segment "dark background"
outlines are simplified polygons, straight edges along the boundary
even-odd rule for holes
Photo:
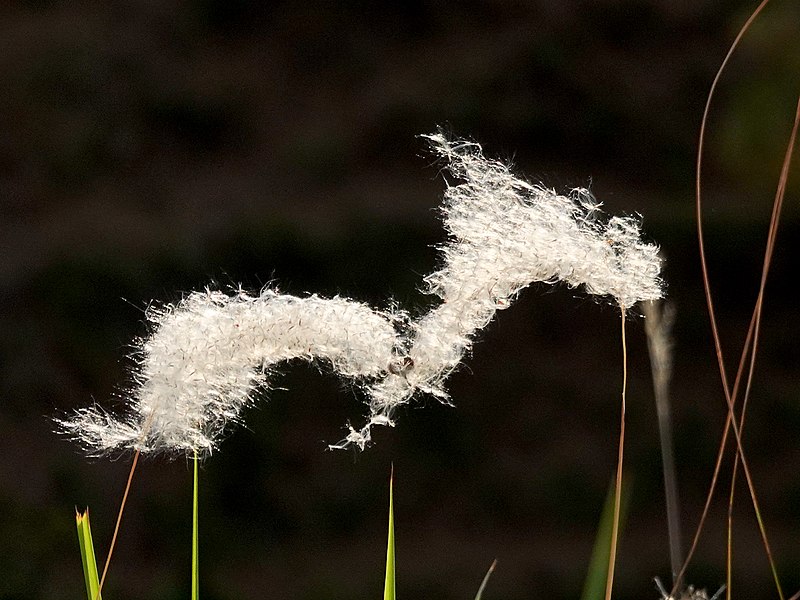
[[[663,246],[670,297],[678,308],[674,411],[685,539],[698,520],[725,414],[700,286],[692,201],[695,141],[705,95],[725,50],[756,3],[699,1],[271,2],[200,0],[180,2],[29,2],[4,3],[0,18],[0,598],[67,599],[84,595],[72,507],[90,505],[98,554],[104,558],[130,460],[85,459],[73,444],[53,434],[52,416],[96,400],[109,407],[127,378],[130,342],[146,332],[142,310],[151,301],[176,301],[188,290],[241,284],[252,291],[271,281],[286,293],[341,294],[382,307],[392,298],[408,309],[423,311],[432,300],[417,292],[423,275],[437,267],[435,245],[445,240],[436,209],[445,185],[418,135],[441,126],[483,142],[487,155],[511,159],[531,178],[561,189],[589,184],[610,213],[642,213],[646,233]],[[325,451],[366,411],[352,390],[304,365],[288,365],[275,386],[203,466],[201,478],[201,594],[208,599],[289,598],[303,600],[380,597],[383,582],[388,474],[394,462],[399,595],[406,598],[471,599],[492,559],[500,562],[484,598],[575,598],[579,596],[605,492],[615,468],[621,371],[618,313],[572,290],[536,284],[482,333],[471,357],[450,382],[455,409],[424,397],[399,414],[397,428],[375,430],[376,445],[363,454]],[[706,168],[707,222],[711,268],[730,365],[734,365],[755,293],[769,209],[800,85],[799,4],[776,0],[748,36],[724,79],[712,116]],[[796,176],[791,184],[768,296],[759,364],[745,439],[767,526],[788,594],[800,588],[800,474],[796,278],[800,229]],[[150,459],[139,467],[104,595],[115,600],[186,598],[189,594],[191,467],[185,460]],[[618,559],[616,598],[657,598],[652,576],[669,580],[668,549],[655,413],[642,322],[629,322],[630,365],[627,464],[633,492]],[[744,488],[740,487],[735,513],[734,594],[738,599],[776,597]],[[718,500],[689,579],[714,591],[724,580],[724,503]]]

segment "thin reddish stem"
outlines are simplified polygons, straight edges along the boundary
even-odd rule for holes
[[[134,455],[123,496],[118,513],[112,539],[104,567],[95,600],[99,600],[107,573],[115,546],[124,510],[130,489],[133,477],[138,461],[141,452],[137,449]]]
[[[627,353],[625,319],[626,312],[624,305],[621,309],[621,333],[623,376],[621,400],[620,429],[618,451],[613,518],[611,539],[605,595],[605,600],[611,600],[617,550],[621,504],[622,480],[624,448],[627,379]]]

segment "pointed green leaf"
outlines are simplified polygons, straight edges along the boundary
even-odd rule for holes
[[[385,583],[384,594],[384,600],[395,600],[395,550],[394,529],[393,506],[393,466],[392,469],[389,488],[389,518]]]
[[[603,600],[605,596],[605,590],[608,572],[608,563],[611,550],[611,543],[614,514],[614,503],[615,493],[614,484],[612,481],[605,501],[593,548],[588,571],[584,584],[581,600]],[[622,491],[623,495],[620,513],[620,531],[625,518],[630,488],[626,478],[623,482]]]
[[[76,510],[76,522],[80,551],[82,562],[88,600],[100,600],[99,589],[99,579],[90,525],[89,513],[88,509],[82,513]]]

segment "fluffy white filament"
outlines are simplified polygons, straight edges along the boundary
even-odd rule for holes
[[[137,374],[138,386],[132,401],[131,411],[124,420],[117,420],[98,407],[82,408],[71,420],[62,422],[63,427],[93,451],[102,452],[120,448],[138,449],[144,452],[163,451],[209,452],[228,422],[236,419],[256,387],[266,383],[269,368],[277,363],[294,359],[325,361],[342,376],[355,380],[380,377],[396,358],[393,350],[396,340],[392,315],[376,312],[365,305],[340,298],[325,299],[315,296],[299,298],[266,290],[255,298],[241,292],[233,296],[217,292],[192,293],[177,306],[151,312],[147,317],[156,326],[153,335],[143,342],[141,368]]]
[[[614,217],[601,222],[598,205],[586,189],[563,195],[516,178],[505,164],[484,158],[479,144],[450,140],[440,133],[426,136],[459,184],[448,187],[442,211],[450,239],[442,248],[443,266],[425,279],[430,292],[442,298],[442,303],[413,323],[403,314],[380,313],[358,303],[340,298],[296,298],[266,290],[257,298],[241,293],[231,296],[218,292],[194,293],[177,305],[149,315],[155,326],[153,335],[143,343],[141,366],[129,416],[120,420],[95,407],[80,410],[61,426],[95,452],[134,447],[142,451],[210,451],[228,423],[236,418],[256,387],[266,384],[269,366],[295,358],[327,362],[334,371],[364,386],[370,402],[370,418],[362,430],[353,429],[338,447],[369,444],[372,424],[392,425],[392,412],[419,391],[447,399],[443,381],[460,363],[475,333],[489,323],[497,310],[507,308],[519,292],[534,281],[582,286],[589,294],[612,297],[622,307],[664,296],[657,246],[642,241],[638,219]]]
[[[458,366],[475,333],[489,323],[497,310],[507,308],[521,290],[533,282],[563,282],[574,287],[583,285],[589,294],[613,297],[619,306],[630,307],[638,301],[662,298],[664,285],[659,276],[661,265],[657,246],[643,242],[637,219],[614,217],[606,222],[599,221],[600,206],[586,189],[576,189],[567,197],[515,177],[506,164],[485,158],[479,144],[460,140],[452,141],[441,133],[425,136],[455,178],[463,182],[447,188],[442,211],[450,239],[442,248],[444,263],[441,269],[425,278],[430,292],[440,296],[443,302],[411,326],[407,363],[414,368],[391,374],[370,388],[372,420],[360,431],[351,430],[345,442],[362,446],[370,440],[370,426],[390,414],[419,390],[447,399],[443,381]]]

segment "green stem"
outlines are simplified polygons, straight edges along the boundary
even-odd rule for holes
[[[199,570],[198,557],[199,553],[198,544],[198,484],[199,480],[198,473],[198,468],[199,458],[195,450],[194,459],[193,492],[193,520],[192,543],[192,600],[199,600]]]

